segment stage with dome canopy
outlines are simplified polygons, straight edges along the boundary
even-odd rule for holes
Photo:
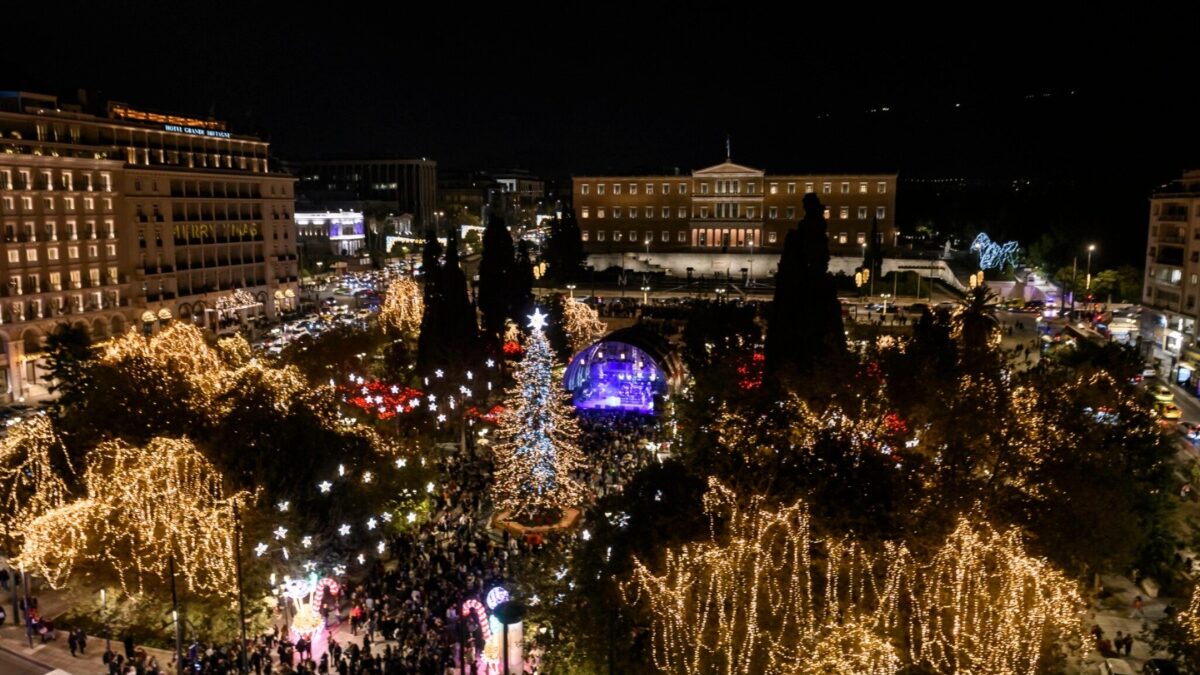
[[[564,386],[572,393],[575,407],[580,410],[623,411],[655,415],[661,408],[662,402],[682,381],[683,365],[668,341],[655,333],[638,325],[615,331],[579,352],[571,359],[563,378]]]

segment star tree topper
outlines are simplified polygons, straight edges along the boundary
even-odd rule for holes
[[[530,319],[529,327],[537,331],[541,331],[546,323],[547,315],[541,313],[539,308],[535,307],[535,311],[532,315],[528,315],[529,321]]]

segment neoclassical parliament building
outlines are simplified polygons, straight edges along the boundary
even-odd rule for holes
[[[825,208],[832,252],[851,255],[868,241],[874,223],[887,246],[896,244],[895,209],[897,174],[768,175],[763,171],[728,161],[687,175],[579,176],[573,178],[573,204],[588,254],[738,253],[781,253],[786,232],[804,216],[802,201],[807,193],[817,194]]]

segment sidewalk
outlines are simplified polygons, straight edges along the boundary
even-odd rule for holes
[[[107,675],[108,667],[102,662],[105,646],[103,637],[88,636],[86,654],[72,657],[67,642],[67,634],[63,631],[58,631],[58,638],[49,642],[42,643],[36,634],[33,638],[33,646],[31,650],[23,626],[13,626],[7,622],[0,630],[0,647],[37,662],[67,675]],[[170,652],[146,647],[142,647],[147,653],[155,656],[162,667],[167,668],[173,656]],[[113,641],[113,652],[123,654],[123,644]]]

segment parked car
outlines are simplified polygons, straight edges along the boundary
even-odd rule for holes
[[[1182,672],[1174,662],[1167,659],[1158,658],[1154,658],[1147,661],[1143,666],[1142,674],[1147,675],[1178,675]]]
[[[1099,673],[1102,675],[1136,675],[1136,673],[1125,659],[1107,658],[1099,665]]]
[[[1146,366],[1141,373],[1143,377],[1148,378],[1153,378],[1157,377],[1157,371],[1154,367]]]

